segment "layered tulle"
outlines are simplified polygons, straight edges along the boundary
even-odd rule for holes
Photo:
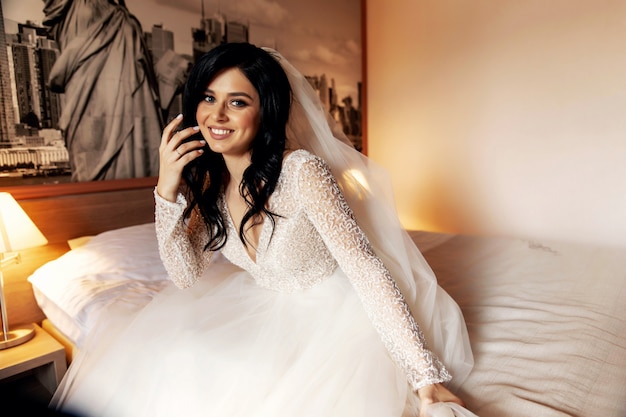
[[[406,379],[394,366],[345,277],[337,273],[315,288],[297,294],[284,294],[259,288],[248,274],[226,264],[210,268],[210,274],[189,290],[167,288],[129,322],[128,313],[123,308],[111,309],[119,314],[115,325],[109,325],[95,335],[70,370],[54,401],[54,405],[83,416],[239,416],[324,415],[365,416],[400,415],[406,398]]]
[[[394,417],[416,415],[418,405],[411,399],[411,409],[404,412],[410,394],[405,374],[394,365],[347,279],[339,269],[315,288],[296,293],[284,294],[259,287],[249,274],[224,261],[212,266],[195,286],[185,291],[169,286],[141,311],[134,312],[121,305],[111,307],[110,321],[94,332],[70,368],[52,402],[52,406],[81,417],[104,416],[126,417],[191,416],[265,417],[290,416]]]

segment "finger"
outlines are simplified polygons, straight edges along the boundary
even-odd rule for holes
[[[178,175],[182,174],[182,171],[185,166],[199,157],[204,153],[204,148],[197,148],[193,149],[183,152],[177,148],[174,150],[171,162],[171,167]]]
[[[178,114],[171,122],[166,125],[162,132],[161,145],[164,146],[169,142],[172,137],[172,133],[182,122],[183,117],[182,114]]]
[[[197,134],[199,130],[198,125],[193,127],[184,129],[179,131],[175,134],[176,138],[172,138],[170,144],[173,150],[180,156],[184,155],[186,153],[203,147],[206,143],[204,139],[200,137],[199,139],[195,140],[186,140]]]

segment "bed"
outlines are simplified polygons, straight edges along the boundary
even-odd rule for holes
[[[626,417],[626,250],[622,248],[511,238],[444,234],[420,231],[409,232],[435,272],[441,284],[460,305],[466,320],[475,358],[475,367],[459,392],[469,408],[481,417],[553,416],[600,417]],[[170,282],[158,258],[153,221],[152,184],[131,190],[98,192],[72,196],[26,199],[20,202],[51,242],[47,247],[24,255],[23,278],[13,278],[12,284],[22,301],[21,322],[37,321],[66,345],[69,361],[95,323],[106,318],[106,310],[115,302],[138,310]]]

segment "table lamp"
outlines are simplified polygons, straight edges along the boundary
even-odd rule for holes
[[[7,265],[20,262],[20,256],[17,251],[47,244],[47,240],[9,192],[0,192],[0,303],[2,323],[2,332],[0,336],[0,350],[19,345],[31,339],[34,335],[34,328],[30,326],[23,326],[9,331],[5,298],[3,275],[3,270]]]

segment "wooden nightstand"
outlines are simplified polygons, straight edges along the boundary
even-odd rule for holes
[[[51,336],[37,325],[35,325],[35,336],[30,340],[20,345],[0,351],[0,391],[5,398],[11,394],[16,401],[27,399],[33,395],[43,402],[51,397],[65,373],[67,368],[65,348]],[[40,388],[38,394],[36,385],[44,388],[43,399]],[[33,392],[23,392],[30,390]]]

